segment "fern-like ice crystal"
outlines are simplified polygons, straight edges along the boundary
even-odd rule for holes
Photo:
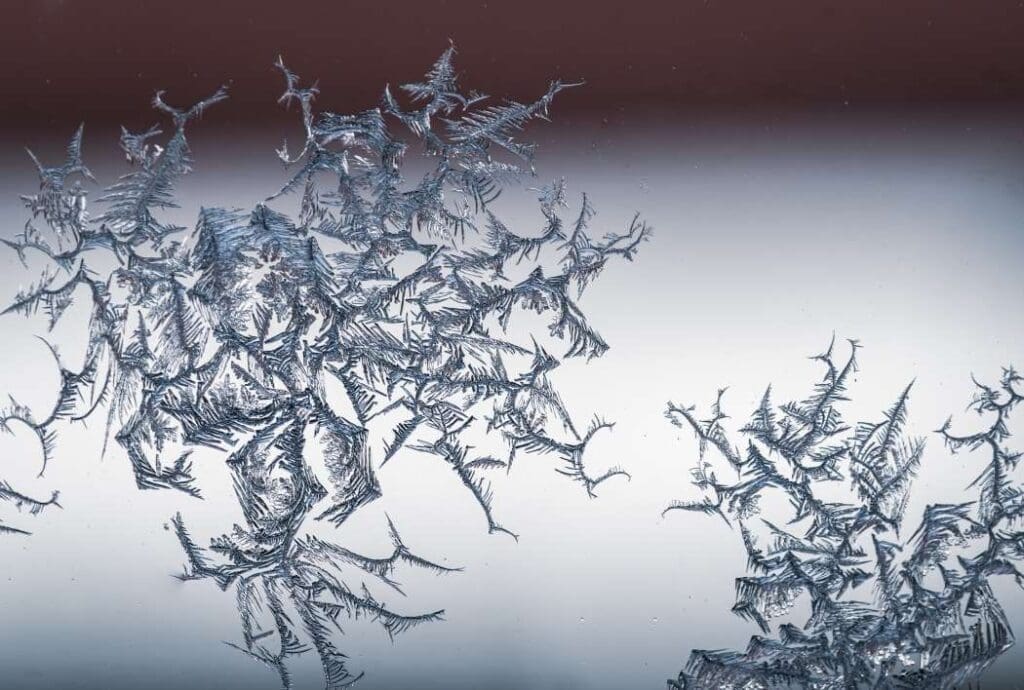
[[[244,521],[202,547],[179,514],[171,521],[188,559],[182,579],[210,579],[236,593],[244,634],[237,648],[274,670],[290,688],[289,658],[309,651],[320,656],[328,690],[345,687],[358,678],[334,643],[342,620],[356,616],[377,620],[391,636],[442,616],[442,611],[411,615],[395,612],[366,582],[397,592],[396,570],[412,566],[444,574],[452,569],[414,554],[391,524],[393,553],[374,559],[344,549],[326,532],[381,495],[376,470],[404,450],[430,455],[452,470],[478,505],[490,532],[508,532],[493,512],[488,473],[510,467],[516,453],[545,453],[589,493],[622,469],[591,475],[582,457],[591,438],[609,422],[577,427],[552,383],[556,346],[568,357],[598,357],[609,347],[586,319],[577,297],[614,256],[631,259],[651,231],[637,218],[624,233],[595,237],[589,230],[594,211],[586,198],[566,221],[567,192],[560,180],[540,190],[541,232],[518,235],[499,219],[492,204],[510,181],[533,173],[534,147],[519,137],[528,122],[547,118],[553,99],[570,85],[555,81],[532,103],[494,103],[481,94],[459,91],[451,48],[434,64],[423,82],[385,91],[380,107],[349,115],[315,111],[317,92],[278,60],[287,85],[280,102],[298,107],[305,138],[297,151],[283,145],[278,156],[295,171],[278,192],[249,212],[206,206],[192,233],[161,219],[162,211],[176,206],[175,183],[193,167],[185,130],[228,95],[224,88],[190,108],[173,108],[159,92],[152,104],[168,121],[166,128],[121,134],[121,147],[133,168],[99,197],[103,212],[91,219],[86,212],[80,128],[60,167],[39,167],[40,192],[24,199],[34,218],[10,245],[22,259],[40,252],[52,268],[17,296],[7,312],[46,313],[51,328],[78,298],[91,303],[85,361],[75,369],[51,349],[62,374],[59,400],[45,417],[15,402],[4,411],[4,425],[25,424],[37,434],[49,462],[60,424],[105,414],[107,434],[125,451],[140,489],[170,489],[202,497],[192,464],[209,448],[226,460]],[[524,339],[512,320],[527,310],[549,318],[548,332]],[[410,183],[403,175],[403,159],[412,152],[422,153],[426,173]],[[35,501],[0,483],[0,497],[40,509],[57,501]],[[294,216],[273,207],[287,195],[299,195]],[[477,453],[477,439],[498,439],[497,451]]]

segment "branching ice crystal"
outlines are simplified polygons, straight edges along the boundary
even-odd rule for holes
[[[1010,477],[1022,455],[1007,448],[1010,414],[1022,399],[1022,376],[1008,368],[997,387],[980,384],[972,408],[992,421],[983,431],[961,436],[952,433],[949,421],[939,431],[952,451],[985,449],[990,456],[985,470],[971,486],[980,492],[976,502],[928,505],[916,530],[906,540],[900,535],[911,484],[923,458],[924,441],[905,434],[910,385],[876,421],[847,425],[840,410],[856,365],[857,343],[852,341],[849,357],[837,362],[833,345],[816,357],[825,367],[825,375],[806,399],[775,406],[769,387],[747,424],[739,430],[746,442],[738,446],[726,429],[721,390],[708,415],[698,415],[693,408],[670,404],[666,415],[676,425],[694,430],[699,443],[699,460],[692,474],[702,500],[674,503],[666,509],[702,512],[719,517],[737,528],[747,551],[749,575],[737,579],[734,613],[754,623],[767,635],[773,619],[787,614],[799,599],[810,604],[810,617],[802,627],[786,622],[779,624],[777,638],[753,636],[745,651],[694,650],[684,671],[668,683],[670,688],[802,688],[848,690],[859,688],[951,688],[975,681],[1014,641],[1010,626],[989,582],[994,575],[1010,575],[1024,587],[1024,575],[1018,567],[1024,555],[1024,490]],[[782,526],[762,517],[761,498],[788,504],[789,522]],[[838,482],[849,481],[849,500],[830,500]],[[872,582],[873,596],[858,596],[859,585]],[[723,468],[708,460],[709,450],[719,455]],[[735,471],[735,482],[721,478]]]
[[[21,423],[35,431],[49,462],[60,425],[105,412],[107,433],[126,451],[140,489],[175,489],[200,498],[190,454],[206,446],[226,457],[244,520],[203,548],[192,538],[180,514],[171,521],[188,559],[183,579],[210,579],[236,592],[243,634],[239,649],[275,670],[288,689],[290,656],[315,651],[322,663],[328,690],[345,687],[357,679],[333,641],[343,617],[372,617],[392,636],[443,614],[400,615],[356,581],[363,576],[398,590],[393,574],[403,564],[445,574],[451,569],[413,554],[390,524],[394,552],[386,558],[365,558],[312,531],[316,520],[338,525],[381,494],[374,470],[405,448],[436,456],[451,469],[479,505],[490,532],[507,532],[493,514],[487,472],[510,467],[517,452],[548,453],[591,495],[602,481],[625,472],[616,468],[594,477],[584,464],[583,453],[595,433],[611,425],[599,419],[584,429],[574,423],[548,376],[560,363],[549,342],[566,342],[566,357],[598,357],[609,347],[585,317],[575,298],[614,256],[632,259],[650,229],[636,217],[626,232],[596,239],[587,231],[594,212],[586,196],[571,220],[563,221],[567,190],[559,181],[538,192],[544,225],[539,234],[517,235],[491,211],[505,183],[532,172],[534,147],[516,138],[524,124],[545,117],[555,96],[572,85],[555,81],[536,102],[491,104],[481,93],[460,93],[449,48],[421,82],[401,87],[411,104],[404,109],[389,89],[379,107],[352,115],[314,112],[317,87],[307,87],[279,60],[287,84],[281,103],[298,105],[306,138],[296,154],[283,145],[278,156],[298,169],[281,190],[250,212],[203,207],[194,233],[159,220],[159,211],[176,206],[174,185],[192,166],[185,130],[206,110],[228,97],[225,88],[186,110],[173,107],[158,92],[152,105],[170,120],[170,137],[158,145],[161,129],[122,134],[121,147],[135,169],[104,191],[101,215],[87,217],[83,181],[93,178],[81,160],[82,129],[73,136],[62,166],[39,167],[40,191],[23,199],[34,217],[19,237],[5,242],[20,255],[40,251],[53,267],[17,297],[7,312],[46,312],[51,328],[77,298],[91,300],[84,364],[75,370],[51,347],[63,380],[57,406],[43,418],[16,402],[3,412],[4,426]],[[549,318],[549,334],[518,343],[508,328],[514,316],[528,310]],[[412,186],[402,176],[403,158],[410,149],[422,150],[430,169]],[[478,455],[466,440],[474,431],[508,441],[498,454]],[[269,203],[290,192],[301,195],[297,218],[273,209]],[[40,510],[58,498],[37,502],[0,483],[0,495]],[[410,133],[405,140],[392,130],[396,122]]]

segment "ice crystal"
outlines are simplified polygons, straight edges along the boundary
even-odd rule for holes
[[[980,491],[977,502],[928,505],[916,530],[906,540],[900,536],[911,484],[923,458],[924,441],[906,436],[909,385],[877,420],[848,426],[840,410],[856,367],[856,341],[844,363],[836,360],[833,344],[817,358],[825,367],[825,375],[805,399],[775,406],[769,387],[747,424],[738,431],[746,438],[742,447],[732,440],[720,390],[709,415],[699,415],[694,408],[669,404],[667,415],[673,423],[696,432],[700,451],[692,482],[704,496],[701,500],[676,502],[668,508],[716,515],[738,529],[746,550],[750,575],[737,578],[734,613],[758,625],[764,636],[753,636],[745,651],[694,650],[684,671],[668,683],[670,688],[954,688],[975,681],[1013,642],[1012,630],[991,586],[992,576],[1009,575],[1023,586],[1024,533],[1019,526],[1024,513],[1024,491],[1010,476],[1021,455],[1007,448],[1010,413],[1022,399],[1020,375],[1007,368],[998,387],[979,386],[973,409],[992,420],[985,430],[962,436],[951,433],[949,421],[938,431],[953,451],[986,449],[990,456],[986,469],[972,485]],[[783,527],[761,516],[757,499],[770,496],[785,499],[790,520]],[[787,621],[777,625],[777,638],[768,637],[772,619],[785,615],[799,598],[810,603],[810,617],[801,627]],[[849,481],[848,500],[827,500],[830,483]],[[859,586],[871,581],[875,596],[856,597]],[[707,460],[712,451],[721,459],[716,463]],[[735,471],[735,482],[724,479]]]
[[[277,60],[287,85],[280,102],[297,105],[305,136],[297,153],[283,145],[277,155],[295,171],[280,190],[250,212],[203,207],[193,233],[160,219],[161,210],[176,206],[175,183],[193,167],[185,131],[205,111],[228,97],[224,88],[189,108],[174,108],[157,92],[152,105],[169,120],[168,139],[157,126],[141,133],[122,132],[121,147],[134,169],[106,189],[98,217],[87,217],[83,181],[92,177],[82,161],[82,129],[75,134],[60,167],[39,167],[40,191],[23,199],[34,217],[19,237],[5,242],[21,256],[40,251],[53,266],[37,283],[19,294],[7,312],[46,312],[51,328],[77,298],[91,301],[87,349],[82,367],[72,368],[53,351],[63,380],[57,405],[41,419],[16,402],[3,412],[5,425],[24,423],[36,432],[50,461],[60,424],[105,413],[107,434],[127,453],[139,489],[174,489],[199,498],[203,490],[192,473],[193,451],[214,448],[227,461],[244,521],[201,547],[178,514],[171,522],[189,561],[182,579],[213,579],[221,588],[234,588],[243,627],[239,649],[273,669],[290,688],[289,657],[311,651],[320,656],[328,690],[347,686],[359,677],[336,646],[339,619],[369,616],[393,635],[442,616],[442,610],[412,616],[396,613],[359,580],[366,578],[398,591],[395,570],[408,565],[444,574],[452,569],[414,554],[390,524],[394,551],[386,558],[364,557],[313,531],[315,521],[337,526],[381,494],[375,471],[403,449],[434,455],[454,472],[478,505],[490,532],[508,532],[493,512],[487,473],[510,467],[516,453],[545,453],[558,460],[558,469],[590,493],[622,469],[591,475],[582,456],[593,435],[611,424],[598,419],[584,429],[575,424],[549,377],[561,360],[550,351],[561,342],[567,357],[598,357],[609,347],[588,322],[576,299],[614,256],[630,260],[651,231],[637,217],[622,234],[591,235],[593,209],[585,195],[569,220],[566,186],[559,180],[539,190],[542,231],[519,235],[501,221],[491,206],[508,182],[533,173],[534,146],[518,139],[524,125],[547,116],[554,97],[572,85],[556,81],[533,103],[493,103],[481,94],[460,92],[450,47],[422,81],[401,87],[407,104],[386,89],[380,107],[349,115],[314,111],[318,91]],[[517,339],[509,321],[525,310],[549,317],[548,333]],[[421,150],[429,170],[412,185],[402,175],[404,155]],[[466,440],[471,433],[504,439],[496,454],[478,455]],[[33,501],[2,483],[0,495],[38,510],[57,501]],[[274,209],[276,199],[298,194],[297,217]]]

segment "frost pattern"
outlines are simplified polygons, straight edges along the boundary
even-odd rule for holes
[[[1010,367],[995,388],[980,384],[971,407],[991,422],[981,431],[962,436],[952,434],[949,421],[938,431],[953,452],[984,450],[990,455],[985,469],[970,487],[979,491],[976,502],[928,505],[916,530],[906,539],[900,535],[912,481],[923,459],[924,441],[905,434],[910,385],[878,419],[848,426],[840,410],[856,365],[857,342],[851,341],[849,357],[837,362],[833,344],[818,357],[826,372],[805,399],[775,406],[769,387],[747,424],[739,430],[745,442],[736,445],[726,427],[721,390],[707,415],[699,415],[694,408],[670,404],[666,414],[674,424],[694,431],[699,443],[699,461],[691,476],[703,495],[702,500],[673,503],[668,509],[700,512],[719,517],[739,530],[748,556],[748,575],[736,579],[736,601],[732,612],[762,628],[743,651],[693,650],[685,670],[667,684],[672,688],[795,688],[849,690],[860,688],[950,688],[973,682],[1013,643],[1012,630],[991,586],[991,577],[1008,574],[1024,587],[1024,574],[1017,568],[1024,555],[1024,491],[1010,476],[1022,455],[1007,448],[1009,415],[1022,399],[1022,377]],[[789,614],[801,603],[809,604],[810,616],[802,627],[784,621],[777,626],[777,638],[768,637],[772,620]],[[772,501],[788,505],[789,522],[781,525],[762,517]],[[848,480],[848,500],[833,500],[837,484]],[[858,595],[860,585],[871,582],[874,596]],[[735,471],[735,482],[720,478]],[[720,462],[708,461],[711,450]]]
[[[630,260],[651,230],[636,217],[626,232],[594,238],[588,229],[595,213],[586,196],[568,220],[564,181],[538,190],[543,226],[538,234],[517,235],[490,210],[506,183],[533,172],[534,146],[517,138],[528,122],[546,118],[554,96],[573,85],[554,81],[536,102],[491,104],[481,93],[460,93],[450,47],[419,83],[402,86],[406,108],[386,89],[380,107],[349,115],[313,111],[318,92],[277,60],[287,85],[280,103],[298,106],[305,137],[296,154],[283,145],[277,155],[296,171],[279,191],[250,212],[203,207],[194,233],[160,220],[160,210],[176,207],[174,185],[192,166],[185,129],[228,94],[224,88],[186,110],[170,106],[158,92],[152,105],[169,120],[169,137],[157,145],[162,129],[122,133],[121,148],[135,168],[104,191],[101,215],[88,218],[82,181],[93,179],[81,158],[82,129],[75,134],[60,167],[39,167],[40,191],[23,198],[33,217],[19,237],[6,243],[22,257],[40,251],[53,266],[6,311],[47,314],[51,328],[77,298],[91,300],[87,351],[81,368],[71,369],[51,346],[62,376],[59,401],[44,418],[15,402],[3,412],[4,426],[21,423],[35,431],[49,462],[60,424],[106,413],[106,431],[128,455],[139,489],[173,489],[201,498],[190,456],[200,448],[214,448],[227,461],[244,521],[201,547],[178,514],[171,522],[189,561],[182,579],[211,579],[236,593],[243,634],[237,648],[271,668],[289,689],[289,657],[312,651],[320,657],[328,690],[345,687],[358,679],[334,642],[342,618],[369,617],[393,635],[442,617],[443,611],[401,615],[355,580],[366,578],[400,593],[393,575],[403,565],[445,574],[452,569],[414,554],[391,524],[393,553],[374,559],[345,549],[312,525],[341,526],[354,512],[381,495],[375,471],[404,448],[434,456],[451,469],[475,500],[490,531],[511,534],[494,515],[487,473],[510,468],[516,453],[546,453],[592,496],[599,483],[626,472],[617,468],[594,476],[582,456],[594,434],[611,425],[599,418],[585,428],[575,424],[549,377],[561,360],[550,351],[561,343],[567,357],[598,357],[609,347],[586,320],[577,297],[614,256]],[[516,343],[509,322],[526,311],[548,317],[548,332]],[[408,151],[421,151],[428,171],[412,185],[401,174]],[[499,453],[482,456],[467,442],[468,434],[498,439]],[[298,214],[291,218],[270,205],[288,193],[299,195]],[[57,501],[34,501],[1,484],[0,495],[40,509]]]

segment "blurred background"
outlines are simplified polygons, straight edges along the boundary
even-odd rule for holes
[[[543,457],[523,458],[510,475],[495,480],[496,516],[521,537],[489,536],[479,510],[446,469],[415,453],[398,456],[380,473],[385,497],[357,514],[337,536],[348,547],[380,555],[388,551],[385,511],[419,554],[466,570],[442,579],[407,573],[405,611],[446,610],[446,622],[417,628],[391,643],[380,628],[352,622],[340,642],[367,689],[536,690],[655,688],[677,674],[692,648],[744,647],[753,627],[728,612],[746,561],[739,535],[711,517],[661,511],[674,499],[696,499],[688,480],[697,444],[662,416],[668,400],[707,407],[721,386],[738,427],[771,382],[780,400],[803,395],[821,374],[807,356],[821,351],[833,334],[864,344],[848,419],[875,419],[912,378],[911,430],[928,438],[927,456],[907,515],[913,524],[927,503],[959,500],[985,459],[949,455],[933,431],[951,414],[963,430],[981,422],[965,409],[972,393],[971,375],[994,381],[1003,365],[1022,362],[1024,162],[1024,2],[728,2],[721,0],[616,3],[466,2],[196,3],[37,1],[9,2],[0,49],[0,216],[3,238],[19,232],[28,218],[17,197],[38,187],[25,147],[55,164],[78,122],[86,122],[84,158],[103,185],[128,169],[116,145],[119,125],[138,131],[160,120],[147,104],[156,88],[183,106],[230,82],[232,96],[191,129],[196,172],[184,180],[172,219],[191,226],[200,206],[251,206],[276,191],[287,175],[273,152],[284,138],[298,142],[297,115],[276,105],[283,84],[271,65],[279,53],[299,75],[320,81],[319,109],[352,112],[375,106],[385,85],[417,80],[452,39],[464,86],[519,101],[542,95],[550,78],[588,82],[556,99],[551,122],[532,126],[525,137],[539,142],[538,179],[508,191],[501,206],[513,230],[526,235],[542,227],[532,187],[565,175],[573,207],[585,190],[598,210],[594,234],[622,230],[638,210],[657,232],[632,264],[616,262],[592,285],[581,304],[613,349],[599,360],[566,364],[555,379],[577,420],[598,413],[618,423],[613,433],[595,439],[588,460],[596,471],[619,463],[633,480],[609,480],[591,501]],[[64,509],[31,516],[0,504],[0,520],[34,534],[0,538],[0,688],[276,688],[275,675],[220,643],[241,638],[233,597],[208,582],[177,582],[184,556],[165,522],[179,509],[201,539],[218,534],[236,518],[225,490],[205,502],[135,489],[127,458],[114,446],[101,458],[103,423],[64,428],[55,460],[40,479],[38,452],[28,434],[0,435],[1,475],[34,496],[59,488]],[[41,341],[45,319],[3,316],[0,391],[43,412],[55,399],[58,373]],[[12,252],[0,255],[0,296],[36,280],[42,264],[23,267]],[[987,687],[1009,687],[1024,674],[1024,652],[1016,647],[993,668]],[[1024,629],[1024,593],[1003,581],[998,590],[1017,629]],[[87,313],[79,309],[53,337],[74,353]],[[296,687],[317,687],[318,669],[313,658],[298,664]],[[199,469],[214,486],[227,475],[212,465]]]

